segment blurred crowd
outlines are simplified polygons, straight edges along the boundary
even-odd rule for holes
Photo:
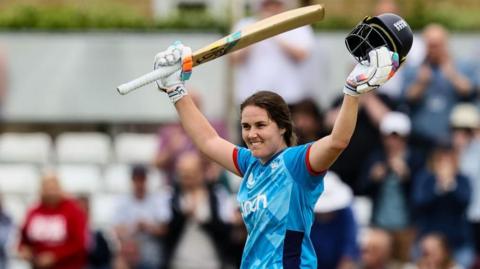
[[[315,207],[315,219],[311,234],[320,269],[473,269],[480,267],[480,62],[453,58],[449,48],[449,33],[442,25],[430,24],[421,31],[407,61],[394,78],[376,92],[370,93],[362,98],[356,130],[349,146],[325,176],[325,190]],[[0,211],[0,268],[8,268],[10,258],[22,259],[35,268],[70,268],[201,269],[238,268],[247,234],[235,198],[237,182],[217,165],[198,153],[179,124],[173,123],[159,128],[157,154],[152,164],[166,175],[166,185],[154,190],[148,188],[148,168],[142,165],[131,165],[131,192],[118,198],[109,229],[98,229],[89,221],[90,197],[86,195],[72,195],[64,191],[55,170],[48,170],[43,175],[38,201],[32,204],[20,227],[16,227],[4,210]],[[303,83],[308,71],[307,60],[315,43],[313,30],[307,26],[277,36],[233,54],[230,61],[235,70],[235,99],[238,103],[256,90],[273,89],[282,95],[290,106],[299,144],[317,140],[330,132],[339,108],[341,95],[328,107],[320,107],[318,101],[312,98],[312,91],[321,91],[322,84],[311,90]],[[281,12],[288,7],[287,0],[261,0],[254,8],[258,16],[241,20],[234,28],[238,29],[259,19]],[[375,10],[376,14],[399,11],[393,0],[380,0]],[[222,136],[228,136],[225,122],[212,119],[213,125]],[[365,216],[358,203],[360,197],[372,203]],[[192,95],[201,109],[201,100],[192,89]]]

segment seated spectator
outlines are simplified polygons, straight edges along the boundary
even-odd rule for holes
[[[356,268],[360,254],[359,247],[357,243],[357,224],[354,218],[351,206],[353,198],[352,190],[344,183],[338,177],[335,173],[329,171],[324,178],[324,191],[317,202],[314,209],[315,217],[310,236],[317,256],[317,267],[321,269],[351,269]]]
[[[418,173],[413,182],[412,196],[415,213],[415,221],[417,233],[417,238],[419,239],[430,233],[439,233],[444,235],[452,249],[453,256],[458,263],[465,268],[470,268],[474,259],[474,251],[470,227],[466,215],[468,206],[471,199],[471,191],[468,178],[460,174],[457,157],[451,144],[448,143],[444,144],[438,144],[434,149],[429,159],[429,167]]]
[[[386,230],[391,233],[393,241],[394,257],[405,262],[409,260],[410,256],[410,250],[414,237],[414,232],[412,228],[412,210],[410,201],[411,193],[412,178],[419,169],[423,167],[423,161],[421,156],[408,146],[408,137],[410,133],[411,125],[410,120],[407,115],[399,112],[389,112],[382,120],[380,124],[380,129],[383,148],[374,152],[369,156],[362,174],[362,186],[363,192],[369,196],[373,202],[373,208],[371,224],[376,227]]]
[[[323,130],[323,117],[322,113],[320,109],[312,99],[305,99],[292,107],[291,112],[295,128],[295,132],[297,136],[297,142],[299,145],[304,144],[315,141],[327,134]]]
[[[88,236],[88,264],[87,269],[107,269],[111,268],[113,259],[113,250],[111,244],[104,233],[100,230],[90,229]],[[77,198],[79,205],[86,213],[89,219],[90,207],[90,200],[88,195],[79,195]]]
[[[28,212],[21,230],[19,246],[19,257],[29,262],[33,268],[66,269],[84,269],[86,265],[87,255],[87,218],[85,213],[79,206],[76,201],[66,197],[63,192],[56,174],[52,172],[48,172],[43,176],[41,184],[40,200],[39,204],[32,207]]]
[[[115,233],[120,243],[120,252],[117,258],[121,260],[131,268],[152,269],[161,268],[164,264],[163,236],[167,233],[167,224],[170,218],[168,207],[168,196],[164,193],[149,193],[147,190],[147,171],[145,167],[141,166],[133,166],[131,175],[132,183],[132,193],[122,197],[117,206],[113,220]],[[115,263],[122,263],[120,260]]]
[[[203,268],[216,269],[226,265],[229,254],[225,250],[229,249],[230,224],[233,217],[233,207],[229,201],[229,196],[214,185],[208,185],[204,176],[201,156],[195,152],[189,152],[181,155],[177,163],[178,184],[175,189],[171,202],[172,218],[169,226],[168,241],[168,268],[177,269],[190,269]]]
[[[377,228],[370,228],[363,237],[361,244],[361,264],[359,269],[405,269],[405,264],[399,262],[394,260],[392,256],[392,239],[390,235],[387,231]]]
[[[474,93],[475,83],[474,70],[473,66],[455,61],[449,52],[448,46],[449,38],[447,30],[443,26],[436,24],[430,24],[423,30],[423,38],[426,48],[426,54],[422,64],[417,67],[405,66],[402,95],[409,108],[412,121],[412,138],[414,143],[420,147],[424,147],[427,152],[437,142],[446,140],[450,138],[449,120],[449,116],[453,108],[458,101],[471,99]]]
[[[447,240],[441,235],[437,234],[429,234],[420,239],[420,257],[416,263],[416,266],[412,266],[411,269],[461,269],[462,267],[457,264],[453,258],[450,251]]]

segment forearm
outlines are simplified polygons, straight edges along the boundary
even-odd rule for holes
[[[453,71],[446,74],[446,75],[448,79],[452,84],[459,95],[464,96],[466,96],[470,94],[472,89],[472,84],[470,80],[461,74],[455,71]]]
[[[406,99],[411,102],[415,102],[421,98],[426,88],[426,85],[423,83],[416,81],[418,82],[414,82],[407,90],[406,95]]]
[[[341,107],[338,115],[335,121],[331,135],[331,140],[335,147],[343,149],[348,145],[353,134],[356,124],[358,112],[359,102],[358,98],[347,95],[344,95],[343,103]]]
[[[311,166],[314,171],[324,171],[329,168],[348,145],[354,130],[357,118],[358,104],[357,97],[353,97],[348,95],[344,95],[344,100],[334,124],[333,129],[331,134],[315,142],[310,151],[310,162]]]
[[[382,119],[390,110],[380,99],[376,94],[371,94],[363,97],[363,100],[360,101],[364,103],[363,107],[369,116],[369,117],[377,127],[378,127]]]
[[[290,44],[281,40],[277,41],[283,51],[292,59],[296,62],[300,62],[307,58],[308,54],[307,50],[298,47]]]
[[[218,134],[205,117],[194,104],[193,101],[189,95],[187,95],[174,104],[180,118],[181,123],[185,131],[192,140],[199,150],[208,155],[206,146],[208,142],[217,137],[218,137]]]

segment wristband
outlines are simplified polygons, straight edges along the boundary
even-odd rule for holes
[[[187,90],[186,90],[184,85],[179,85],[175,86],[175,89],[168,92],[168,95],[172,103],[174,104],[179,100],[188,94]]]

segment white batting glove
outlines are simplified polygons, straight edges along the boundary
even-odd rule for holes
[[[154,63],[154,70],[161,68],[170,67],[179,68],[175,72],[168,76],[160,79],[156,81],[157,87],[162,91],[168,94],[169,98],[174,104],[184,96],[188,94],[185,85],[185,81],[189,79],[191,75],[192,65],[192,56],[191,49],[188,47],[183,45],[180,41],[177,41],[166,49],[166,50],[159,53],[155,56]]]
[[[388,81],[395,73],[399,66],[399,57],[397,53],[389,51],[386,47],[382,46],[369,52],[369,61],[365,61],[357,64],[347,78],[346,83],[343,89],[344,94],[355,96],[371,91],[379,87]]]

